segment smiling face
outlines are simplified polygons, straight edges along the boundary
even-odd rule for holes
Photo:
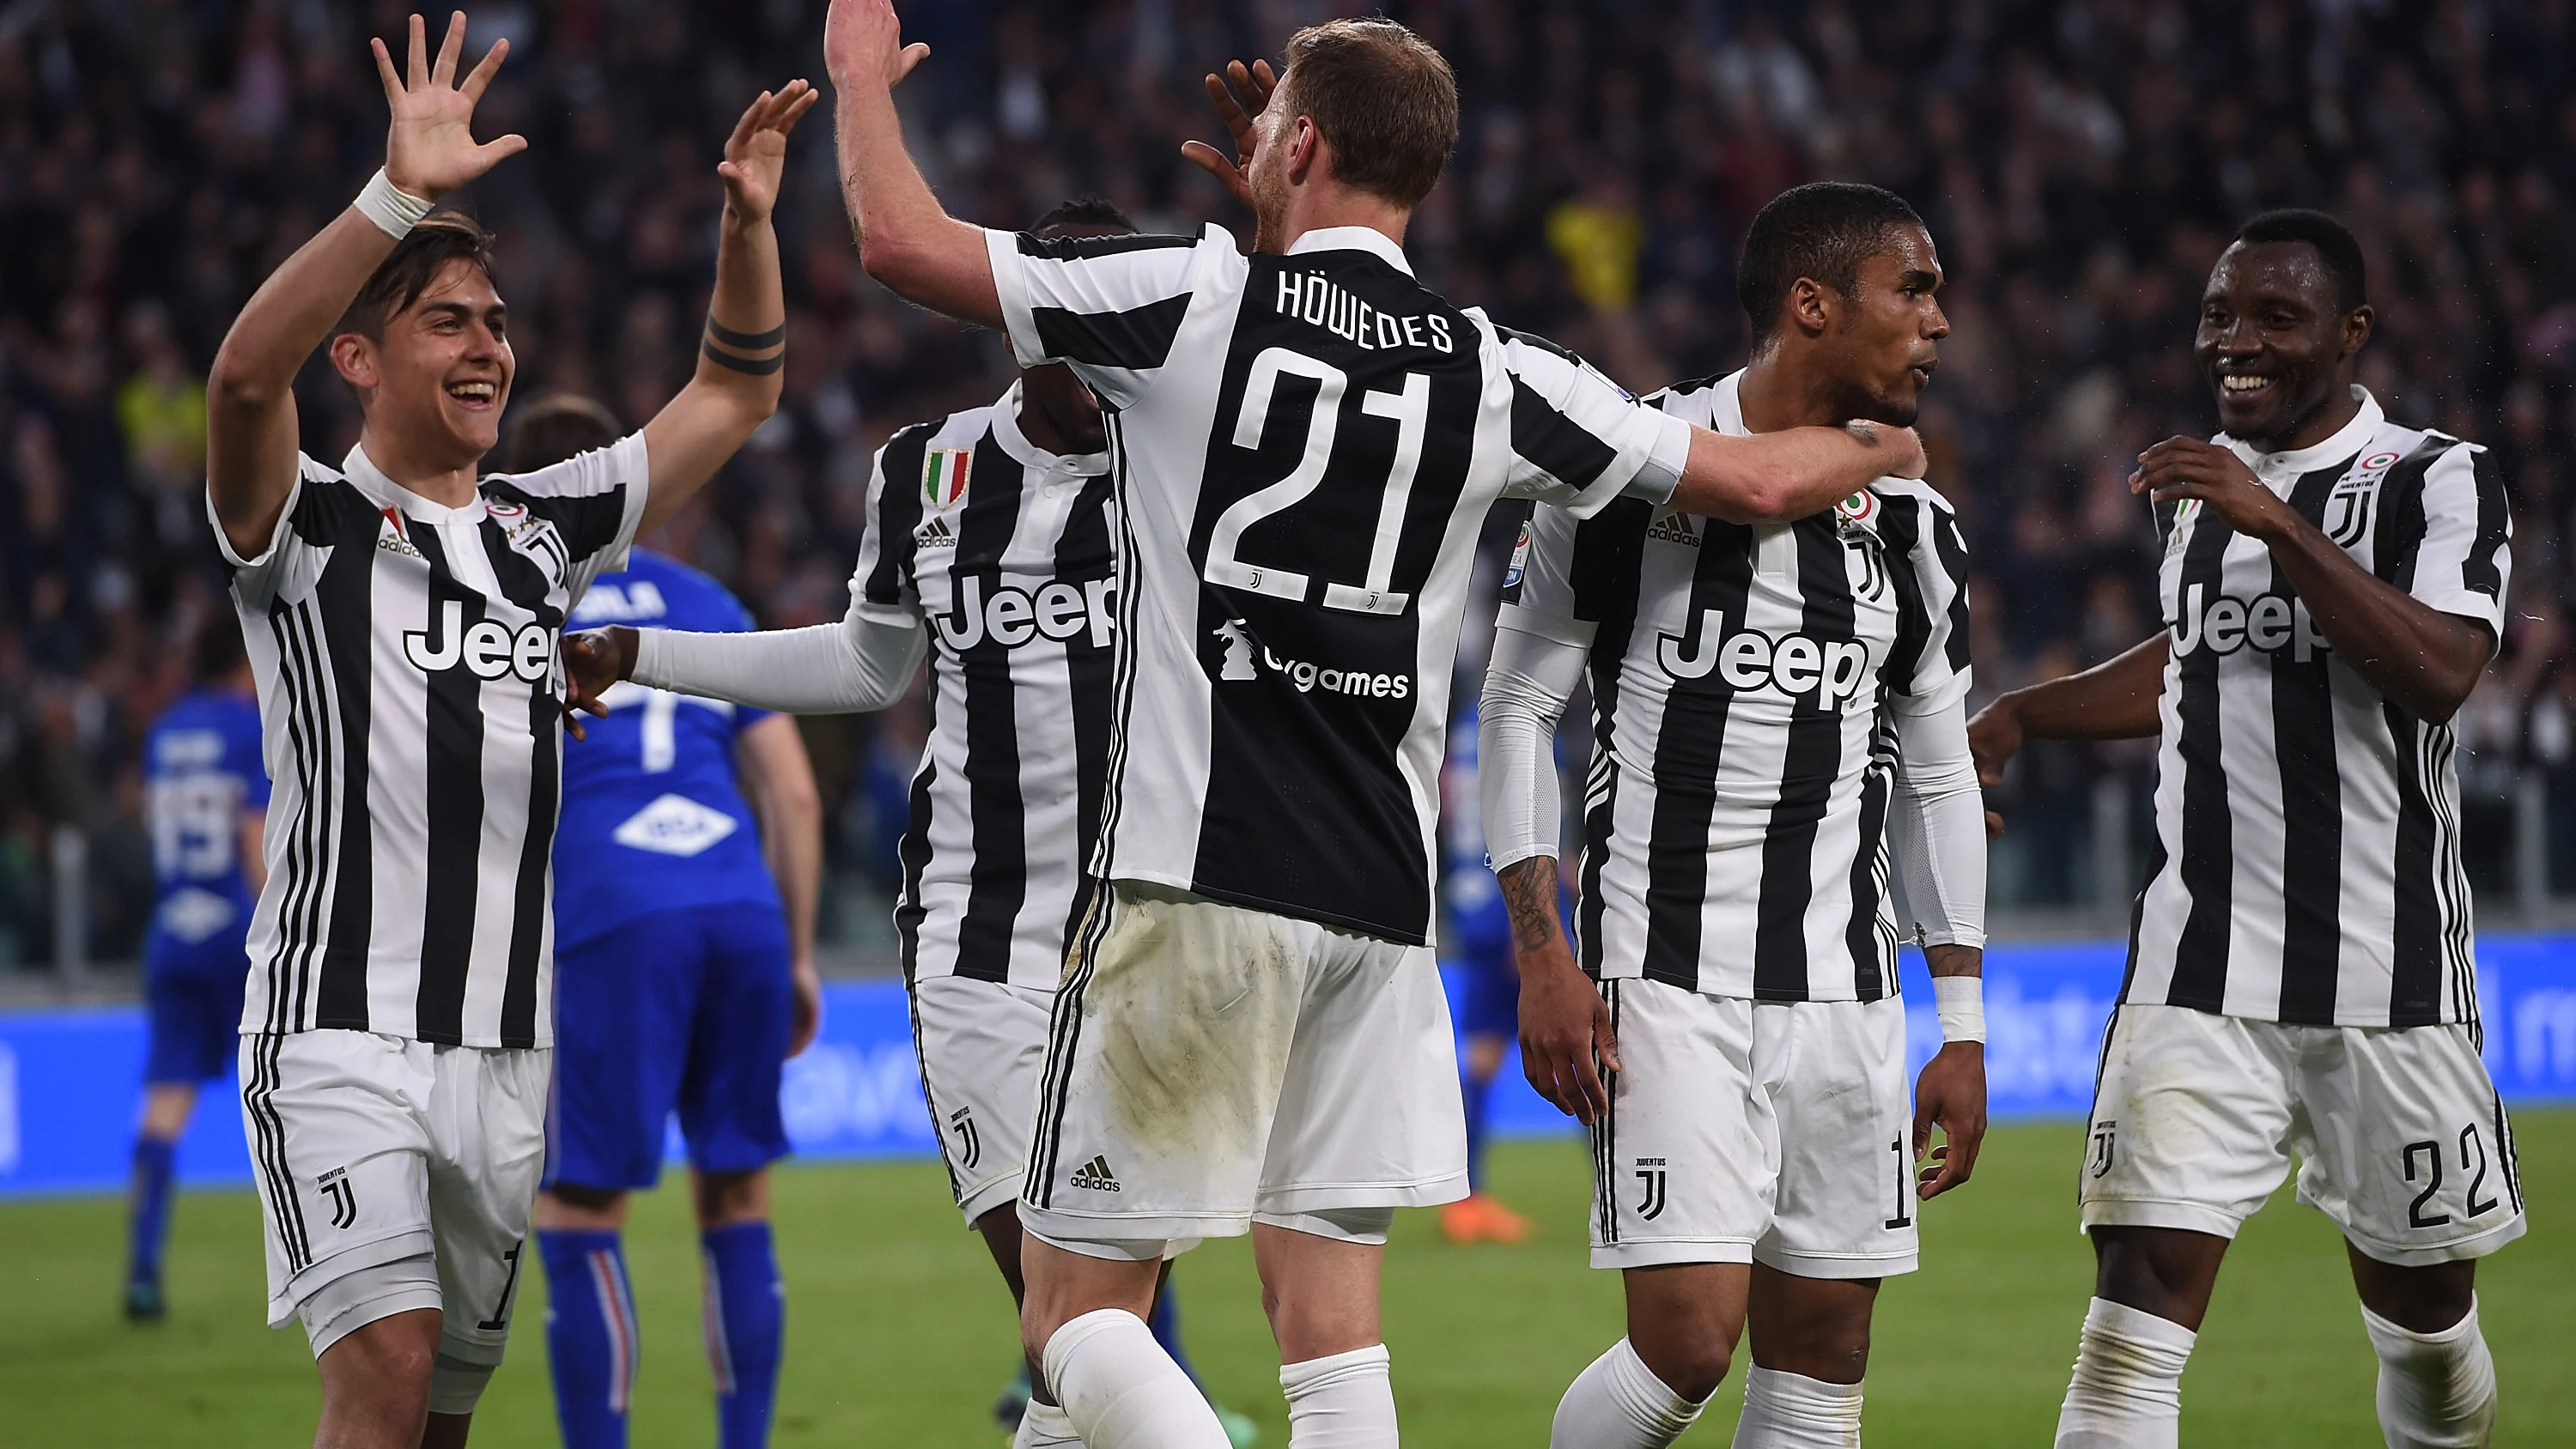
[[[1938,343],[1951,330],[1937,296],[1944,277],[1933,243],[1922,226],[1905,226],[1890,232],[1890,245],[1861,262],[1850,297],[1826,288],[1819,299],[1836,312],[1816,338],[1822,369],[1842,392],[1834,407],[1837,415],[1908,427],[1917,419],[1921,396],[1938,365]]]
[[[496,446],[516,363],[508,341],[506,310],[487,272],[469,260],[446,261],[412,305],[385,319],[381,339],[350,331],[332,339],[332,358],[341,375],[359,391],[368,431],[412,467],[440,470],[470,468]]]
[[[2337,305],[2337,286],[2316,248],[2304,241],[2232,244],[2215,265],[2205,291],[2194,347],[2195,359],[2215,394],[2221,427],[2232,437],[2277,450],[2322,442],[2349,393],[2351,365],[2371,331],[2372,313],[2366,305],[2346,314]]]

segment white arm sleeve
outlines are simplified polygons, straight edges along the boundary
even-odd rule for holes
[[[786,713],[825,714],[880,710],[902,697],[926,649],[926,630],[917,618],[897,622],[882,610],[864,610],[856,604],[842,622],[791,630],[744,633],[698,633],[664,630],[640,630],[633,680],[639,684]]]
[[[1987,866],[1984,809],[1967,736],[1964,692],[1938,708],[1920,713],[1893,711],[1900,754],[1889,826],[1895,905],[1900,935],[1927,945],[1983,946]]]
[[[1525,631],[1505,622],[1498,625],[1479,705],[1478,768],[1480,801],[1490,867],[1497,870],[1531,857],[1559,855],[1562,816],[1553,742],[1557,726],[1590,654],[1585,646]]]

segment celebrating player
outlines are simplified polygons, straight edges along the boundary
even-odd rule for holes
[[[534,1216],[550,1292],[547,1337],[558,1419],[567,1449],[622,1449],[641,1339],[620,1238],[629,1193],[658,1181],[666,1124],[676,1107],[687,1146],[704,1267],[704,1319],[724,1449],[765,1445],[782,1347],[783,1295],[768,1222],[766,1166],[789,1150],[779,1110],[782,1062],[809,1043],[819,1022],[820,990],[810,953],[821,853],[819,792],[793,720],[630,685],[599,700],[605,719],[567,750],[556,860],[557,1063],[546,1180]],[[751,617],[716,581],[671,559],[638,548],[622,571],[600,575],[570,617],[573,625],[635,620],[713,631],[749,631]],[[620,429],[599,402],[566,394],[535,402],[512,423],[507,463],[521,476],[616,442]]]
[[[1514,556],[1484,690],[1485,821],[1520,953],[1523,1065],[1538,1092],[1594,1128],[1593,1265],[1624,1270],[1629,1333],[1576,1379],[1558,1406],[1551,1443],[1561,1449],[1668,1445],[1690,1426],[1725,1374],[1749,1312],[1753,1352],[1737,1446],[1828,1446],[1858,1443],[1872,1310],[1880,1279],[1916,1267],[1915,1203],[1967,1181],[1986,1125],[1980,987],[1986,841],[1966,733],[1965,552],[1948,505],[1924,483],[1882,477],[1828,511],[1781,526],[1703,522],[1638,499],[1585,518],[1542,504]],[[1910,425],[1949,326],[1935,295],[1943,276],[1924,224],[1902,199],[1872,186],[1818,182],[1775,197],[1749,226],[1737,283],[1754,339],[1746,369],[1651,395],[1647,402],[1732,435],[1855,415]],[[1576,948],[1558,923],[1556,722],[1588,671],[1596,751],[1587,776]],[[1898,934],[1926,944],[1946,1042],[1923,1072],[1909,1121]]]
[[[2511,1131],[2480,1056],[2470,896],[2461,854],[2453,719],[2494,650],[2511,563],[2507,496],[2491,456],[2458,439],[2393,423],[2353,376],[2373,325],[2359,243],[2324,213],[2283,210],[2246,222],[2209,275],[2194,350],[2225,429],[2213,442],[2174,437],[2143,453],[2131,488],[2151,498],[2165,546],[2158,585],[2167,631],[2093,670],[2003,695],[1971,722],[1979,770],[1990,785],[2025,738],[2159,738],[2155,849],[2133,922],[2128,974],[2108,1032],[2079,1193],[2098,1273],[2056,1439],[2062,1449],[2174,1445],[2181,1378],[2230,1240],[2299,1158],[2298,1195],[2341,1229],[2379,1370],[2377,1412],[2390,1446],[2486,1444],[2496,1405],[2495,1372],[2476,1320],[2473,1264],[2525,1230]]]
[[[619,680],[806,714],[883,709],[904,694],[925,651],[931,659],[933,725],[913,787],[897,921],[925,1088],[959,1210],[984,1239],[1017,1304],[1024,1296],[1017,1212],[1048,1029],[1068,943],[1090,892],[1083,869],[1098,832],[1109,755],[1116,526],[1104,424],[1097,401],[1066,366],[1031,367],[998,402],[900,431],[875,457],[850,612],[840,624],[745,636],[619,627],[566,640],[570,679],[581,700],[615,702]],[[1130,237],[1136,226],[1105,199],[1083,198],[1054,207],[1031,228],[1040,239]],[[1009,1414],[1023,1447],[1079,1443],[1035,1376]],[[1181,1359],[1169,1286],[1156,1299],[1156,1339]],[[1249,1420],[1218,1410],[1238,1444],[1257,1432]]]
[[[261,841],[270,786],[260,756],[261,735],[255,687],[237,626],[220,618],[203,626],[197,640],[193,687],[155,720],[143,743],[147,806],[158,898],[143,953],[149,1028],[142,1120],[133,1146],[129,1262],[123,1309],[130,1320],[155,1321],[166,1313],[160,1271],[173,1190],[175,1152],[204,1082],[222,1076],[238,1039],[253,903],[266,877]]]
[[[1457,92],[1439,53],[1392,21],[1340,21],[1299,32],[1277,94],[1239,129],[1238,164],[1216,163],[1255,212],[1260,254],[1246,258],[1226,234],[1054,241],[987,231],[948,218],[908,157],[890,89],[927,51],[903,44],[888,0],[835,0],[826,26],[845,193],[866,267],[901,296],[1007,333],[1023,366],[1067,361],[1110,411],[1123,539],[1105,818],[1091,867],[1105,882],[1086,914],[1056,1005],[1023,1199],[1024,1341],[1089,1449],[1225,1445],[1223,1429],[1144,1325],[1161,1261],[1207,1236],[1252,1232],[1296,1444],[1393,1445],[1397,1431],[1376,1287],[1393,1208],[1461,1197],[1464,1158],[1450,1022],[1430,956],[1437,772],[1475,527],[1504,490],[1595,512],[1625,492],[1745,519],[1804,516],[1886,471],[1919,471],[1919,445],[1903,430],[1821,428],[1727,440],[1637,404],[1560,352],[1501,332],[1415,283],[1400,238],[1455,142]]]
[[[380,40],[373,48],[392,114],[384,166],[349,207],[267,279],[227,333],[211,375],[209,503],[258,684],[276,798],[241,1029],[244,1116],[263,1204],[271,1325],[304,1322],[323,1384],[318,1444],[365,1446],[458,1445],[506,1342],[523,1240],[540,1169],[551,1051],[551,857],[560,755],[555,636],[593,578],[683,504],[776,407],[784,310],[770,218],[789,130],[814,99],[801,81],[754,101],[725,147],[725,207],[706,343],[695,377],[640,433],[531,475],[476,478],[507,401],[515,366],[482,228],[432,205],[525,146],[517,135],[476,144],[471,114],[508,51],[504,41],[459,80],[466,18],[456,13],[433,62],[416,15],[402,72]],[[337,470],[299,453],[294,374],[322,344],[363,411],[360,440]]]

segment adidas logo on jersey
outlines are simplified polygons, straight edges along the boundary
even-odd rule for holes
[[[1076,1168],[1069,1176],[1070,1187],[1115,1193],[1121,1191],[1121,1186],[1110,1169],[1103,1154]]]
[[[912,536],[917,548],[931,549],[938,548],[953,548],[956,544],[956,537],[949,527],[944,516],[935,515],[914,529]]]
[[[1703,543],[1690,517],[1672,510],[1663,510],[1658,512],[1645,535],[1647,540],[1670,542],[1694,548],[1700,547]]]
[[[391,507],[379,510],[385,521],[377,540],[377,546],[380,550],[414,558],[422,557],[414,545],[409,542],[399,512]]]

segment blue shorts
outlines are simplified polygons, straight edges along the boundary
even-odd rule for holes
[[[1516,970],[1507,958],[1469,955],[1464,958],[1465,983],[1456,1026],[1462,1037],[1492,1036],[1517,1038],[1519,982]]]
[[[647,915],[557,953],[554,1105],[545,1182],[609,1190],[648,1188],[658,1181],[669,1115],[676,1109],[692,1163],[705,1172],[739,1172],[761,1168],[789,1151],[781,1119],[780,1087],[791,1017],[791,964],[785,920],[776,905],[743,903],[689,908]]]
[[[150,1036],[143,1079],[147,1085],[200,1083],[228,1075],[238,1051],[247,972],[247,960],[230,969],[202,970],[166,969],[147,971],[145,988]]]

